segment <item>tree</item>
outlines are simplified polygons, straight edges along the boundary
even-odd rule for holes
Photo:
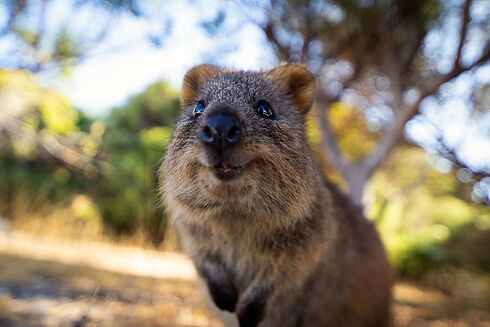
[[[91,54],[90,50],[105,39],[116,17],[128,13],[139,17],[142,13],[137,0],[81,0],[65,1],[64,5],[57,1],[49,0],[26,1],[22,0],[2,0],[0,4],[0,8],[5,14],[4,22],[0,21],[0,39],[7,40],[6,45],[0,52],[0,64],[5,68],[27,70],[34,73],[42,72],[47,69],[67,69],[84,59]],[[98,15],[99,23],[95,24],[86,20],[84,24],[79,23],[88,12]],[[66,17],[61,18],[57,11],[67,11]]]
[[[260,6],[264,16],[247,17],[260,28],[280,61],[305,62],[318,77],[316,112],[321,130],[321,141],[324,154],[343,177],[348,187],[348,194],[357,205],[362,206],[363,193],[369,180],[403,138],[405,126],[411,119],[420,114],[421,105],[426,98],[436,95],[441,86],[465,74],[472,74],[479,68],[489,64],[490,58],[490,9],[486,1],[465,0],[461,5],[453,0],[416,0],[412,1],[396,0],[332,0],[328,1],[308,0],[271,0],[266,2],[241,1],[248,8]],[[352,103],[359,110],[359,114],[371,121],[379,136],[372,151],[354,160],[347,158],[341,150],[331,127],[332,122],[328,113],[336,102]],[[470,168],[458,155],[457,151],[441,148],[441,154],[445,154],[457,167]],[[490,175],[488,170],[477,171],[477,177],[482,178]],[[435,39],[441,40],[440,44],[435,44]],[[453,31],[455,26],[459,26],[458,31]]]
[[[65,201],[76,192],[86,192],[99,168],[100,161],[96,158],[104,130],[104,124],[90,120],[81,112],[70,106],[66,98],[39,85],[30,73],[23,71],[0,71],[0,213],[12,219],[22,218],[22,209],[38,208],[47,203],[55,201]],[[16,210],[21,203],[21,210]]]
[[[46,128],[37,129],[24,122],[30,117],[42,115],[43,105],[27,90],[15,87],[20,75],[32,81],[36,75],[48,73],[57,75],[70,69],[84,60],[95,55],[93,50],[107,38],[118,17],[125,15],[138,17],[147,15],[141,8],[140,0],[73,0],[69,1],[39,0],[35,1],[15,0],[2,0],[0,4],[0,10],[4,15],[4,20],[0,19],[0,79],[1,108],[0,123],[0,133],[3,137],[2,143],[10,142],[32,144],[38,147],[45,158],[56,161],[70,170],[76,169],[93,173],[98,169],[94,156],[86,156],[77,138],[66,134],[57,134]],[[97,15],[95,20],[87,19],[91,15]],[[105,49],[105,53],[116,49]],[[53,101],[46,106],[53,105]]]
[[[9,153],[22,160],[33,161],[41,159],[64,167],[71,171],[80,171],[90,175],[96,174],[98,168],[96,158],[98,142],[103,133],[103,129],[87,126],[86,130],[81,130],[80,125],[86,120],[83,114],[70,106],[67,100],[59,95],[38,85],[31,73],[24,71],[9,71],[0,69],[0,106],[2,110],[0,117],[0,155]]]
[[[147,87],[144,91],[131,97],[124,106],[114,109],[106,119],[107,130],[102,141],[102,157],[108,164],[108,168],[94,185],[93,194],[96,194],[96,201],[100,208],[106,225],[117,233],[131,232],[138,228],[144,231],[154,245],[158,245],[162,242],[166,225],[162,207],[159,203],[158,188],[158,164],[170,138],[171,131],[179,111],[179,95],[164,82],[156,82]]]

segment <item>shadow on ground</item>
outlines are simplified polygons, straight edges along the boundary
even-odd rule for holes
[[[206,305],[202,299],[197,282],[132,276],[50,261],[26,259],[7,255],[0,255],[0,326],[162,326],[219,326],[219,322],[208,316]]]
[[[52,261],[31,259],[0,253],[0,326],[223,326],[219,321],[210,316],[197,282],[187,280],[161,279],[123,274]],[[399,282],[396,288],[395,320],[397,326],[490,326],[490,313],[472,305],[464,305],[468,301],[434,289],[421,288],[417,285],[404,282]]]

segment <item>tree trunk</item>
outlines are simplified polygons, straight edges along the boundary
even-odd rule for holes
[[[357,167],[353,166],[355,167],[351,167],[347,172],[346,170],[344,177],[347,183],[348,187],[348,194],[354,205],[363,210],[363,197],[366,186],[370,178],[370,174],[362,169],[362,167]]]

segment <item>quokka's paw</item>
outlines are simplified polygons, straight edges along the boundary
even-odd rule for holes
[[[264,319],[267,301],[270,293],[270,289],[266,287],[259,287],[251,287],[248,292],[241,298],[237,306],[236,313],[241,327],[254,327],[258,326],[260,322]]]
[[[225,311],[234,312],[238,299],[238,293],[235,288],[231,286],[225,287],[211,283],[208,284],[208,285],[211,296],[214,302],[218,308]]]
[[[241,310],[237,312],[238,319],[241,327],[257,327],[260,322],[263,318],[264,312],[264,304],[253,302],[255,303],[250,303],[245,307]]]

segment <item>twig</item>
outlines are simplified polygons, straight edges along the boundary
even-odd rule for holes
[[[77,324],[77,327],[79,326],[81,327],[85,327],[88,322],[89,318],[89,314],[92,308],[96,301],[97,296],[99,292],[100,288],[99,284],[97,284],[92,296],[91,301],[88,308],[87,308],[86,312],[82,317],[80,321],[80,324]]]

